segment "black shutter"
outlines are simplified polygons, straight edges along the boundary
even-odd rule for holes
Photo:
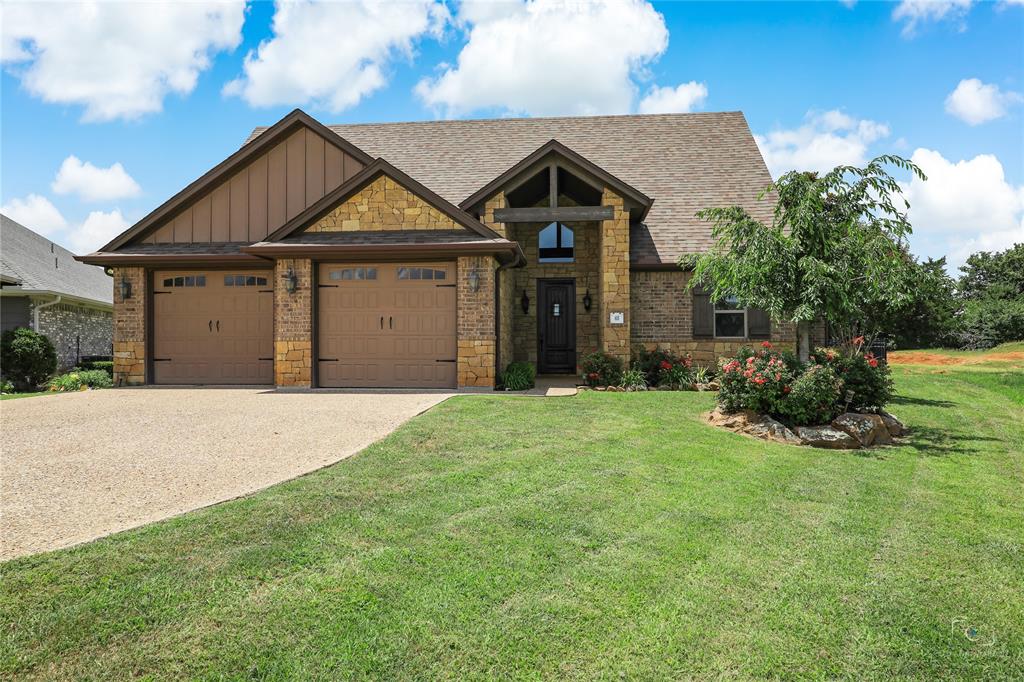
[[[714,336],[714,311],[710,295],[699,285],[694,287],[692,291],[693,299],[693,309],[692,314],[693,326],[693,330],[692,334],[694,338],[708,338]]]
[[[766,312],[759,309],[751,308],[747,310],[748,336],[753,339],[765,339],[770,338],[771,330],[770,318]]]

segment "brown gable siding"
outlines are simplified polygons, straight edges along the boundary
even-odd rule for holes
[[[263,239],[361,170],[364,164],[324,139],[318,132],[301,127],[172,217],[142,241],[151,244],[228,242],[254,242]]]

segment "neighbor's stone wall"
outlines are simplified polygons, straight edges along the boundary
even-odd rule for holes
[[[312,355],[312,263],[310,259],[283,259],[276,261],[274,276],[274,363],[275,385],[282,387],[311,387]],[[297,275],[298,284],[295,293],[287,292],[287,274],[292,267]]]
[[[39,332],[47,336],[54,346],[57,353],[59,369],[63,370],[74,367],[82,356],[96,355],[112,356],[113,336],[113,311],[73,304],[60,303],[39,309]],[[42,300],[33,302],[37,304],[47,302]]]
[[[437,229],[450,230],[464,229],[449,217],[424,201],[387,176],[380,176],[307,229],[306,232],[373,231]]]
[[[495,387],[495,352],[496,348],[495,321],[495,260],[488,256],[475,257],[459,257],[457,264],[457,373],[458,387]],[[477,292],[469,289],[469,273],[475,270],[479,276],[479,286]]]
[[[606,187],[602,195],[602,205],[613,207],[614,213],[611,219],[601,221],[601,232],[599,270],[602,275],[598,303],[600,314],[600,344],[603,351],[619,357],[628,365],[630,356],[630,335],[631,315],[630,311],[629,228],[629,212],[625,209],[623,199]],[[624,324],[612,324],[609,317],[611,312],[623,312]]]
[[[148,283],[145,269],[141,267],[122,267],[113,269],[113,288],[114,302],[113,325],[114,385],[143,385],[146,380],[146,303],[148,296]],[[128,301],[122,298],[120,284],[123,278],[131,283],[132,297]]]

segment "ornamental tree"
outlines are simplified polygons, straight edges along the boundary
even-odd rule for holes
[[[903,199],[899,184],[884,168],[894,166],[926,179],[919,167],[902,157],[885,155],[877,158],[864,167],[840,166],[825,174],[792,171],[770,184],[758,198],[776,198],[771,225],[766,225],[738,206],[702,209],[696,216],[711,223],[716,246],[704,254],[682,258],[679,265],[695,270],[689,286],[703,285],[716,301],[733,294],[744,306],[763,309],[774,319],[793,321],[797,326],[799,355],[804,362],[809,358],[811,322],[825,319],[852,354],[856,349],[850,341],[856,336],[876,336],[882,312],[897,310],[909,302],[915,270],[905,242],[912,229],[905,214],[910,205]]]

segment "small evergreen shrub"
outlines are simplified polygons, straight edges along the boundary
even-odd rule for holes
[[[584,356],[580,363],[582,377],[588,386],[614,386],[619,384],[622,378],[623,370],[623,363],[618,357],[599,351]]]
[[[830,366],[812,364],[787,387],[785,398],[775,403],[775,412],[770,414],[791,426],[828,424],[843,411],[839,401],[842,393],[842,383]]]
[[[516,391],[529,389],[535,386],[535,381],[536,371],[533,364],[526,362],[514,362],[509,364],[502,376],[502,385],[508,390]]]
[[[107,360],[94,360],[90,361],[83,361],[81,364],[81,368],[85,370],[104,370],[112,379],[113,375],[113,361]]]
[[[0,370],[5,378],[12,382],[16,390],[31,390],[44,383],[57,368],[57,357],[54,347],[46,336],[26,328],[18,328],[4,332],[0,338]]]

